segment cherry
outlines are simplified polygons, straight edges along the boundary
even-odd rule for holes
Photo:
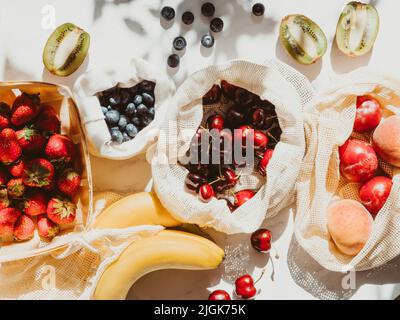
[[[271,232],[267,229],[260,229],[256,231],[251,235],[251,243],[254,249],[260,252],[268,252],[271,248],[271,243],[272,237]]]
[[[264,153],[264,154],[260,162],[259,163],[259,173],[260,171],[261,175],[266,176],[266,173],[267,167],[269,163],[271,158],[272,158],[274,150],[272,149],[267,149]]]
[[[269,140],[268,138],[263,132],[259,131],[254,131],[254,145],[255,149],[263,149],[267,147]]]
[[[215,195],[215,193],[211,185],[207,183],[204,184],[199,187],[199,195],[200,199],[204,202],[209,202]]]
[[[235,194],[235,200],[234,204],[236,208],[240,207],[241,206],[255,196],[255,192],[251,190],[241,190]]]
[[[185,182],[186,187],[190,190],[196,192],[198,192],[201,185],[202,185],[207,182],[205,177],[198,174],[193,173],[189,173],[186,177]]]
[[[235,284],[235,291],[238,296],[244,299],[249,299],[255,296],[257,292],[257,291],[254,285],[254,281],[252,277],[248,274],[243,276],[236,279]]]
[[[208,300],[231,300],[230,295],[224,290],[215,290],[209,295]]]
[[[232,129],[236,128],[244,124],[245,122],[245,115],[242,110],[238,110],[240,109],[236,106],[234,106],[227,110],[226,117],[228,123],[228,127]]]
[[[379,213],[379,212],[386,202],[386,201],[390,194],[391,190],[393,184],[392,179],[382,176],[377,176],[372,179],[363,185],[360,189],[359,193],[360,199],[364,206],[369,210],[371,214],[375,215]]]
[[[358,96],[356,105],[357,107],[356,111],[356,115],[354,125],[354,131],[359,132],[366,132],[370,131],[374,129],[378,126],[381,121],[382,117],[382,109],[380,103],[375,99],[369,96]]]
[[[227,168],[223,169],[223,175],[224,181],[228,182],[229,184],[236,185],[237,182],[239,178],[237,174],[231,169],[230,168]]]
[[[242,147],[245,148],[246,146],[248,137],[251,137],[252,136],[254,142],[254,130],[251,126],[247,125],[243,125],[234,131],[235,140],[239,141],[240,139],[242,143]]]
[[[256,107],[258,108],[251,109],[248,116],[248,119],[251,125],[256,128],[261,129],[263,128],[265,119],[266,117],[266,113],[264,109],[262,108]]]
[[[225,121],[222,115],[211,115],[207,120],[207,125],[209,130],[214,129],[220,131],[224,129],[225,127]]]
[[[221,87],[223,95],[227,98],[232,100],[234,98],[235,94],[235,92],[238,87],[235,87],[237,86],[231,84],[224,80],[222,80],[221,83]]]
[[[221,95],[221,89],[219,85],[215,84],[214,84],[212,88],[203,96],[203,103],[204,105],[208,105],[217,103],[220,99]]]
[[[235,92],[234,99],[235,103],[241,106],[245,107],[249,105],[253,102],[255,97],[254,94],[253,94],[247,90],[242,88],[237,88]]]

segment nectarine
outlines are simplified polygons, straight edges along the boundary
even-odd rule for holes
[[[387,118],[383,121],[379,125],[374,132],[372,140],[373,142],[373,147],[379,156],[384,160],[393,166],[400,167],[400,115],[395,115]]]
[[[373,219],[371,215],[362,204],[354,200],[340,200],[330,205],[327,210],[328,220],[328,230],[337,248],[344,254],[350,256],[355,256],[360,252],[367,242],[371,234],[373,225]]]
[[[382,176],[377,176],[372,179],[363,185],[360,189],[359,194],[361,201],[364,205],[369,211],[371,213],[375,215],[379,212],[386,202],[386,201],[390,194],[392,186],[392,179]]]

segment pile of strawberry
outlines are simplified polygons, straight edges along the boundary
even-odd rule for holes
[[[1,101],[0,105],[0,242],[21,241],[27,241],[33,238],[36,227],[41,238],[49,240],[56,236],[60,231],[60,226],[73,223],[76,215],[76,205],[72,200],[79,190],[81,178],[73,167],[73,160],[76,155],[76,148],[70,138],[61,134],[61,123],[58,115],[52,107],[40,103],[39,94],[31,95],[24,92],[15,99],[12,107]]]

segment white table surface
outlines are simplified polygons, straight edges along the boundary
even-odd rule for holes
[[[306,75],[317,89],[333,75],[349,72],[363,66],[396,76],[400,69],[400,46],[393,41],[398,35],[398,13],[400,9],[400,0],[374,0],[381,18],[381,29],[373,52],[362,58],[352,59],[343,56],[332,43],[338,17],[347,0],[318,1],[314,0],[261,0],[266,6],[266,15],[261,20],[250,15],[251,1],[239,0],[223,0],[213,1],[217,6],[216,14],[225,20],[225,29],[216,39],[216,45],[212,50],[206,50],[200,46],[200,38],[208,29],[207,20],[199,15],[201,1],[191,0],[67,0],[0,0],[0,75],[2,80],[42,80],[72,86],[77,77],[87,69],[118,63],[127,63],[132,56],[145,58],[170,74],[178,85],[191,73],[213,63],[220,63],[232,58],[243,58],[260,63],[269,58],[276,58],[290,64]],[[286,209],[277,217],[265,223],[272,231],[280,259],[273,259],[275,266],[275,278],[271,279],[272,265],[268,255],[255,254],[249,246],[248,234],[229,237],[219,234],[212,234],[218,243],[227,249],[228,255],[227,261],[218,270],[201,272],[168,270],[153,273],[139,280],[131,290],[128,298],[139,299],[206,299],[211,289],[222,288],[232,292],[231,278],[244,270],[257,277],[266,265],[267,273],[259,284],[261,290],[256,299],[312,299],[316,298],[393,299],[400,294],[400,258],[377,270],[358,273],[356,289],[343,290],[341,286],[343,275],[328,272],[317,265],[296,243],[292,236],[293,209]],[[46,25],[46,13],[54,11],[56,26],[65,22],[72,22],[86,29],[91,35],[90,55],[81,68],[73,75],[67,78],[54,77],[42,68],[42,49],[51,31]],[[330,45],[324,59],[312,66],[299,66],[286,56],[277,41],[280,18],[289,13],[302,13],[316,21],[325,31]],[[142,157],[127,161],[117,162],[92,158],[95,187],[101,189],[140,191],[149,188],[151,177],[149,167]],[[173,38],[180,34],[185,35],[188,45],[178,70],[168,70],[165,60],[171,51]],[[164,4],[172,4],[177,10],[177,18],[172,26],[160,22],[159,11]],[[193,27],[181,27],[180,16],[187,8],[194,12],[196,19]],[[234,260],[234,254],[243,254]],[[244,262],[235,266],[238,261]]]

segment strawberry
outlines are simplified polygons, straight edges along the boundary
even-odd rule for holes
[[[0,136],[0,160],[3,164],[7,165],[11,164],[16,161],[20,158],[22,154],[22,150],[17,141],[17,140],[4,137]]]
[[[68,196],[72,197],[78,192],[80,185],[81,181],[81,177],[80,176],[77,172],[72,169],[67,169],[62,172],[62,173],[59,178],[57,184],[59,190],[64,194]]]
[[[35,225],[31,217],[24,215],[22,215],[16,222],[14,226],[14,239],[18,241],[25,241],[29,240],[33,238],[35,229]]]
[[[19,179],[10,179],[12,180],[8,181],[7,186],[8,195],[11,197],[17,198],[21,197],[25,194],[26,188],[22,180],[22,178],[17,178]]]
[[[4,188],[0,188],[0,210],[4,209],[9,207],[10,203],[8,196],[8,193],[7,188],[6,188],[2,187]]]
[[[29,127],[25,127],[25,128],[16,132],[16,137],[17,135],[18,142],[24,152],[36,154],[41,154],[44,149],[44,147],[46,143],[46,139],[35,129]]]
[[[26,166],[26,161],[23,159],[21,159],[21,160],[14,164],[8,167],[10,173],[13,177],[18,178],[22,177],[24,173]]]
[[[25,202],[24,200],[23,207],[24,213],[30,216],[38,216],[38,215],[46,213],[48,200],[46,194],[39,190],[31,190],[26,197]]]
[[[16,97],[11,110],[12,115],[11,116],[11,123],[15,126],[22,126],[31,121],[37,116],[39,109],[40,99],[38,94],[31,95],[23,92],[20,96]]]
[[[67,199],[59,197],[54,197],[48,202],[47,209],[47,215],[50,220],[57,224],[63,225],[72,223],[75,219],[76,215],[76,206],[74,203]]]
[[[1,131],[0,136],[6,138],[15,139],[16,141],[17,137],[16,132],[11,128],[6,128]]]
[[[1,102],[0,105],[0,129],[2,129],[6,128],[10,126],[10,120],[11,110],[9,105],[3,102]]]
[[[75,146],[70,138],[66,136],[58,134],[54,134],[49,139],[45,149],[45,153],[48,158],[53,162],[54,161],[58,163],[70,163],[75,155],[76,149],[75,151]]]
[[[1,210],[0,211],[0,243],[4,241],[4,242],[12,240],[13,238],[14,225],[15,223],[21,215],[21,213],[19,210],[12,208],[6,208]]]
[[[23,175],[23,181],[26,186],[33,187],[42,187],[50,185],[52,183],[54,176],[54,168],[52,164],[48,160],[41,158],[35,159],[30,161],[27,165]]]
[[[40,236],[41,237],[46,239],[49,240],[55,237],[60,231],[60,227],[49,219],[44,215],[40,215],[37,220],[38,232]]]
[[[53,133],[60,133],[61,129],[61,122],[59,117],[52,107],[47,105],[43,105],[35,122],[35,127],[42,131]]]
[[[48,192],[53,192],[56,188],[56,182],[54,179],[48,186],[44,186],[42,189]]]
[[[6,171],[2,168],[0,168],[0,186],[5,186],[7,183],[9,179],[8,180],[8,175]]]

